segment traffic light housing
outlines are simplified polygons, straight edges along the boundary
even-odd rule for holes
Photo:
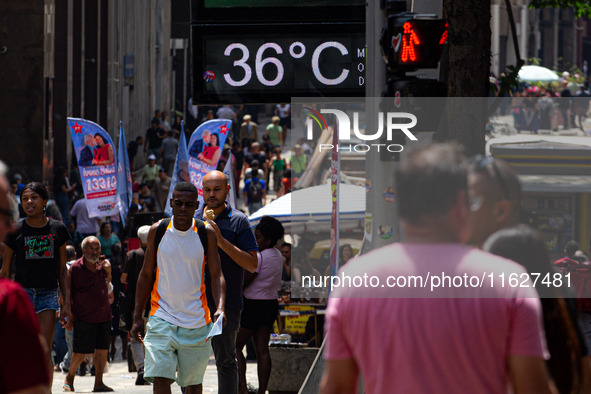
[[[447,88],[446,84],[434,79],[425,79],[409,76],[407,77],[398,77],[388,78],[386,87],[382,93],[382,100],[380,110],[383,112],[411,112],[417,117],[418,123],[412,128],[413,132],[436,132],[443,117],[444,107],[444,98],[447,94]],[[398,144],[404,146],[407,140],[406,136],[402,133],[394,134],[392,140],[386,140],[385,134],[381,137],[379,142],[383,144]],[[400,153],[382,149],[380,152],[380,161],[400,161]],[[406,120],[401,120],[402,124]]]
[[[390,72],[398,72],[411,71],[423,68],[437,68],[444,46],[447,42],[448,24],[443,19],[438,19],[433,15],[408,13],[406,12],[389,15],[380,40],[382,54]]]

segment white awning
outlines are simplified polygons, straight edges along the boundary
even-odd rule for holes
[[[332,196],[330,183],[294,191],[273,201],[260,209],[249,217],[250,222],[253,227],[258,223],[261,217],[266,215],[274,217],[283,223],[287,231],[289,227],[293,231],[295,226],[299,228],[305,228],[311,231],[329,231],[331,222]],[[366,207],[366,192],[364,187],[347,184],[341,184],[339,201],[340,223],[341,230],[363,226]]]

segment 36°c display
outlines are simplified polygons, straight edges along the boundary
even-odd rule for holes
[[[231,26],[225,25],[205,25],[193,26],[193,69],[194,103],[290,102],[292,97],[327,96],[363,96],[365,89],[365,71],[366,55],[364,25],[354,23],[325,25],[313,24],[301,24],[264,26],[258,25]]]

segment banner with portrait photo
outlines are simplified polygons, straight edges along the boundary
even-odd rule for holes
[[[218,119],[208,121],[202,124],[195,130],[191,136],[188,147],[189,165],[189,173],[191,182],[196,186],[199,192],[199,196],[202,197],[202,179],[207,173],[216,169],[220,157],[228,134],[231,130],[232,120]]]
[[[68,118],[68,124],[70,128],[73,144],[87,205],[89,217],[109,216],[120,213],[117,203],[117,163],[114,144],[110,135],[100,126],[88,120],[76,118]]]

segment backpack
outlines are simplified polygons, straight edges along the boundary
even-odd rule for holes
[[[263,195],[263,188],[261,183],[258,178],[252,178],[247,193],[249,200],[250,203],[257,203],[262,201]]]

